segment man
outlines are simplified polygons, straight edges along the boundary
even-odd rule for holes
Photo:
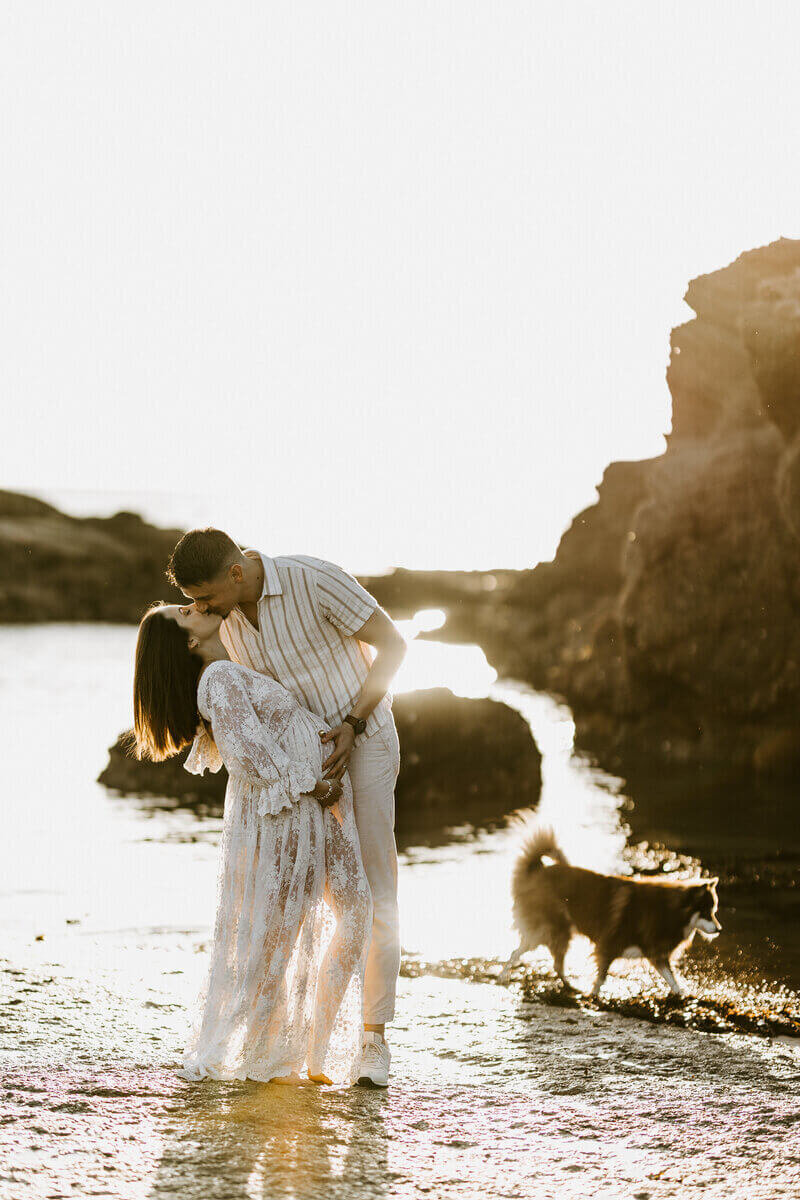
[[[384,1025],[393,1018],[400,951],[397,894],[397,857],[394,833],[394,789],[399,766],[399,748],[388,689],[407,649],[404,639],[374,598],[340,567],[320,559],[297,555],[272,558],[251,550],[243,552],[225,532],[210,528],[193,530],[181,537],[170,558],[167,575],[200,610],[223,616],[219,634],[232,659],[277,679],[308,709],[329,722],[332,730],[321,737],[332,746],[324,765],[326,778],[341,779],[347,769],[353,786],[355,815],[365,871],[372,889],[374,917],[364,985],[364,1037],[358,1082],[383,1087],[388,1085],[390,1059]]]

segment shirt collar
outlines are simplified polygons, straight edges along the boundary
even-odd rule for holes
[[[264,583],[261,595],[258,600],[272,596],[281,595],[283,591],[282,585],[274,559],[258,552],[258,555],[262,562],[264,573]]]

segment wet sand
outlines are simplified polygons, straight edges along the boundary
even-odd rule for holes
[[[170,976],[149,976],[148,999],[119,997],[106,984],[72,979],[46,963],[12,977],[12,1016],[2,1035],[4,1111],[0,1140],[4,1153],[0,1194],[9,1198],[103,1195],[129,1200],[145,1197],[443,1196],[678,1197],[693,1194],[761,1198],[796,1195],[800,1172],[798,1140],[800,1061],[796,1045],[652,1026],[609,1014],[551,1010],[523,1001],[514,989],[426,977],[401,981],[400,1019],[393,1028],[394,1081],[388,1093],[248,1084],[185,1084],[172,1070],[184,1019]]]

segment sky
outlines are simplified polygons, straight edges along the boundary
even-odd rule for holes
[[[671,419],[665,379],[670,328],[692,316],[681,300],[689,280],[779,236],[798,236],[797,6],[784,3],[559,3],[507,0],[222,4],[22,1],[4,4],[0,47],[0,486],[42,494],[79,513],[135,509],[164,524],[214,524],[271,554],[303,551],[358,569],[524,567],[551,556],[572,515],[587,505],[608,461],[659,454]]]

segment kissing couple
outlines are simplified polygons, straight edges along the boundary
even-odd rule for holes
[[[301,555],[272,558],[240,547],[224,532],[212,528],[191,530],[175,545],[166,575],[186,596],[186,605],[155,603],[139,625],[134,676],[134,734],[136,755],[160,762],[190,746],[185,768],[196,774],[226,766],[228,774],[220,852],[217,907],[210,964],[181,1068],[184,1077],[282,1082],[388,1084],[390,1060],[384,1025],[393,1018],[400,954],[393,794],[401,757],[388,688],[407,650],[404,638],[374,598],[347,572],[327,561]]]

